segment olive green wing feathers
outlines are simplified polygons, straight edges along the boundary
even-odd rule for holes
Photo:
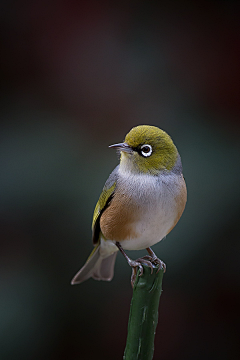
[[[93,244],[97,244],[99,240],[100,228],[100,218],[103,212],[109,205],[114,195],[117,183],[118,171],[119,166],[117,166],[110,175],[105,184],[101,194],[95,208],[93,216],[92,225],[92,236]]]
[[[92,252],[88,258],[85,264],[73,278],[71,284],[78,284],[86,280],[91,277],[95,279],[101,280],[105,280],[109,281],[112,279],[114,271],[114,265],[117,253],[118,252],[113,253],[106,257],[101,255],[100,248],[100,241],[99,239],[101,230],[100,227],[100,219],[103,212],[109,205],[114,195],[117,184],[118,172],[118,165],[110,175],[104,186],[103,190],[97,203],[94,211],[92,225],[92,233],[93,243],[95,246]]]

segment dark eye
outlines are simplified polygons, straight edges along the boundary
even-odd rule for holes
[[[141,154],[145,157],[149,157],[152,153],[152,149],[151,145],[142,145],[141,148]]]

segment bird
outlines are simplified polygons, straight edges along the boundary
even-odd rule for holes
[[[115,262],[118,251],[122,253],[133,270],[131,280],[133,287],[138,268],[140,270],[139,277],[143,274],[143,264],[151,267],[151,273],[154,265],[166,270],[166,265],[155,254],[151,247],[163,239],[175,226],[183,213],[187,199],[187,192],[185,180],[183,176],[181,159],[179,153],[170,136],[163,130],[155,126],[147,125],[139,125],[130,130],[122,143],[118,143],[108,146],[117,150],[120,155],[120,163],[112,172],[107,180],[94,210],[92,224],[92,239],[94,248],[83,267],[76,274],[71,281],[72,285],[78,284],[92,277],[93,279],[109,281],[113,279]],[[141,250],[146,248],[148,255],[133,261],[124,250]]]

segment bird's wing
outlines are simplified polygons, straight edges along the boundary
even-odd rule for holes
[[[110,175],[105,184],[101,194],[95,208],[93,216],[92,225],[92,236],[93,244],[97,244],[99,240],[100,228],[100,218],[103,212],[109,205],[114,195],[117,183],[119,164],[113,171]]]

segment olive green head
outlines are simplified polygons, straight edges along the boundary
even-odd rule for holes
[[[121,157],[120,166],[127,171],[131,171],[137,173],[146,173],[156,175],[162,170],[166,170],[170,171],[176,163],[178,155],[178,151],[169,135],[167,133],[155,126],[142,125],[133,128],[125,137],[124,143],[112,145],[111,147],[118,148],[121,152]]]

